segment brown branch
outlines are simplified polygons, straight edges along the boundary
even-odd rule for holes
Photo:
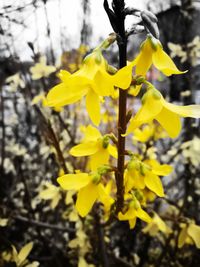
[[[37,227],[53,229],[60,231],[67,231],[73,233],[75,232],[75,229],[67,227],[63,227],[47,223],[35,220],[29,219],[25,217],[18,215],[14,216],[12,216],[13,219],[21,221],[26,223],[29,224],[35,225]]]

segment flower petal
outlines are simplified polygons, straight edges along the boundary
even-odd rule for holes
[[[107,164],[109,163],[109,159],[110,155],[109,154],[108,149],[100,148],[95,154],[91,155],[89,163],[91,170],[93,171],[98,170],[96,169],[102,165]]]
[[[129,133],[133,131],[142,124],[151,121],[159,114],[163,107],[161,100],[161,99],[155,97],[151,90],[149,90],[144,96],[144,101],[141,107],[137,113],[136,113],[135,117],[131,119],[127,132]]]
[[[136,216],[142,220],[148,223],[149,223],[153,220],[152,219],[143,209],[140,208],[136,210]]]
[[[136,212],[134,208],[129,208],[129,209],[124,215],[121,211],[120,213],[119,211],[118,218],[120,221],[129,220],[136,218]]]
[[[57,178],[57,181],[63,189],[68,190],[79,190],[81,188],[86,186],[91,181],[91,177],[86,173],[79,173],[77,174],[67,174],[63,176]]]
[[[188,235],[187,231],[187,227],[185,227],[182,229],[181,230],[178,237],[178,248],[184,247],[183,246],[185,243]]]
[[[200,105],[193,105],[181,106],[172,104],[162,100],[163,102],[164,107],[173,112],[177,114],[182,117],[183,117],[200,118]]]
[[[97,126],[99,125],[101,116],[100,113],[100,102],[99,97],[93,90],[89,90],[89,91],[86,97],[86,108],[88,112],[89,116],[93,123]]]
[[[157,69],[158,69],[163,72],[166,76],[169,76],[173,74],[181,74],[186,72],[188,71],[180,71],[176,66],[172,60],[162,48],[161,45],[158,45],[157,48],[158,49],[154,52],[152,57],[153,63]]]
[[[97,152],[99,148],[98,143],[93,141],[94,142],[90,141],[92,142],[88,142],[77,145],[73,147],[72,148],[69,152],[71,155],[76,157],[92,155],[96,153]]]
[[[148,172],[145,176],[144,181],[145,179],[145,184],[147,187],[149,189],[154,192],[154,193],[160,197],[164,197],[164,191],[161,180],[160,179],[158,176],[150,172]]]
[[[109,96],[114,94],[114,84],[112,78],[112,76],[107,73],[108,72],[98,70],[94,78],[94,91],[100,96]]]
[[[76,102],[82,98],[87,92],[87,87],[82,88],[79,90],[75,90],[75,88],[72,88],[68,86],[64,83],[61,83],[52,88],[47,95],[47,101],[46,106],[51,106],[49,107],[58,106],[62,106],[71,104]]]
[[[173,112],[168,109],[164,108],[162,110],[155,118],[161,125],[166,131],[171,138],[176,138],[180,133],[182,127],[181,125],[181,121],[180,116]]]
[[[196,246],[196,247],[200,249],[200,226],[198,226],[194,224],[190,224],[188,228],[188,234],[193,240]]]
[[[93,206],[99,195],[98,190],[98,186],[92,183],[89,183],[88,185],[81,189],[80,190],[78,193],[76,204],[76,208],[81,217],[85,217],[90,211]]]
[[[129,223],[130,229],[133,229],[135,227],[137,219],[137,217],[134,218],[130,220],[129,219]]]
[[[152,62],[152,58],[153,50],[150,42],[149,39],[146,39],[143,44],[142,44],[140,53],[139,54],[136,59],[137,60],[135,73],[138,75],[146,76],[147,71],[148,71],[151,66]]]
[[[116,74],[112,76],[113,78],[113,84],[117,87],[123,89],[128,89],[130,86],[132,79],[132,69],[133,67],[136,63],[135,59],[133,62],[126,66],[118,70]]]

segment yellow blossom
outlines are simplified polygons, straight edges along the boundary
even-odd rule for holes
[[[165,74],[167,76],[169,76],[173,74],[180,74],[185,73],[185,72],[178,70],[178,69],[172,60],[163,49],[162,45],[159,40],[155,38],[152,36],[148,36],[146,40],[142,43],[141,47],[140,52],[136,58],[136,67],[135,74],[137,75],[146,76],[147,71],[148,71],[152,64],[159,70]],[[136,88],[133,95],[137,95],[139,93],[141,86],[136,86]]]
[[[116,148],[110,144],[109,145],[109,140],[108,136],[102,136],[100,132],[95,128],[90,125],[86,128],[85,132],[85,136],[81,143],[81,144],[75,146],[70,150],[70,154],[76,157],[86,156],[90,156],[90,160],[89,162],[91,170],[95,170],[100,166],[109,163],[109,159],[110,155],[115,156],[116,158],[117,155]]]
[[[138,189],[142,189],[142,191],[146,187],[160,197],[164,197],[164,191],[161,180],[160,180],[159,176],[161,176],[168,175],[172,170],[171,166],[167,165],[161,165],[155,160],[150,160],[143,162],[142,162],[137,159],[134,159],[129,162],[127,169],[125,173],[125,181],[124,179],[126,193],[127,192],[128,192],[133,188]]]
[[[43,78],[43,77],[47,77],[52,73],[56,71],[56,68],[54,66],[48,65],[46,64],[46,60],[47,61],[45,56],[42,56],[41,58],[40,56],[39,63],[36,63],[32,68],[31,66],[30,70],[32,77],[33,80],[37,80]]]
[[[159,122],[166,131],[171,138],[174,138],[178,136],[181,130],[181,117],[185,117],[200,118],[200,105],[196,105],[180,106],[170,103],[166,101],[158,90],[154,88],[150,88],[144,95],[142,99],[142,105],[135,117],[131,119],[130,124],[128,128],[127,133],[133,132],[136,128],[145,123],[152,121],[154,119]]]
[[[124,221],[128,220],[129,222],[130,227],[132,230],[135,226],[137,218],[138,218],[148,223],[150,223],[152,219],[151,218],[141,207],[141,206],[138,200],[134,198],[129,204],[129,207],[126,213],[119,212],[118,217],[118,218],[120,221]]]
[[[74,190],[78,191],[77,199],[76,204],[76,208],[80,216],[84,217],[89,213],[93,206],[95,202],[95,201],[99,200],[104,204],[105,202],[105,205],[111,205],[108,203],[113,203],[113,199],[108,195],[107,194],[105,189],[103,185],[100,181],[101,179],[101,175],[97,173],[92,174],[84,173],[78,173],[76,174],[67,174],[58,178],[57,180],[58,182],[64,190]]]
[[[100,103],[101,97],[106,96],[110,96],[115,95],[114,90],[114,86],[119,87],[123,89],[127,89],[131,83],[132,75],[132,69],[134,62],[123,68],[119,70],[116,74],[112,75],[108,74],[107,69],[107,62],[102,55],[101,50],[95,50],[85,58],[81,67],[78,71],[72,74],[66,71],[62,70],[60,73],[61,83],[51,89],[47,96],[48,106],[62,106],[71,104],[76,102],[86,96],[86,108],[90,117],[90,118],[95,125],[99,125],[101,117],[100,112]]]
[[[160,231],[167,235],[171,233],[172,231],[166,224],[158,215],[158,214],[154,212],[154,215],[151,222],[142,230],[144,232],[142,233],[147,233],[151,236],[154,236]]]
[[[183,247],[183,245],[187,243],[188,244],[195,244],[197,248],[199,248],[200,250],[200,226],[199,226],[192,222],[188,225],[185,224],[181,230],[179,234],[178,241],[178,246],[179,248]]]
[[[134,130],[133,140],[139,141],[140,142],[145,143],[152,139],[153,140],[158,140],[159,138],[163,138],[167,137],[167,134],[159,124],[152,122],[147,123],[149,124],[144,125],[144,127],[142,129],[138,128]]]

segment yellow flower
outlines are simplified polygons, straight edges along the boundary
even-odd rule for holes
[[[149,233],[150,236],[154,236],[160,231],[167,235],[171,233],[172,231],[158,215],[158,214],[154,212],[154,215],[152,221],[141,231],[144,233]]]
[[[166,101],[165,100],[159,91],[154,88],[147,90],[142,99],[142,105],[135,117],[131,119],[130,124],[128,128],[127,133],[133,132],[136,128],[145,123],[152,121],[154,119],[160,123],[163,128],[167,131],[168,135],[172,138],[174,138],[178,136],[181,130],[181,117],[185,117],[200,118],[200,105],[196,105],[180,106],[172,104]]]
[[[48,200],[52,201],[50,203],[50,207],[53,209],[55,209],[59,202],[61,198],[61,195],[60,188],[54,185],[49,182],[46,182],[45,185],[46,188],[41,191],[40,190],[39,197],[44,200]]]
[[[132,75],[132,68],[135,62],[132,63],[125,67],[121,69],[114,75],[108,74],[107,69],[107,63],[102,54],[100,50],[95,50],[85,58],[81,67],[78,71],[72,74],[68,72],[63,70],[60,72],[60,76],[62,83],[52,88],[48,94],[47,97],[48,106],[62,106],[71,104],[76,102],[86,96],[86,108],[91,119],[94,124],[97,125],[100,123],[100,101],[101,97],[106,96],[110,96],[114,95],[114,86],[119,87],[123,89],[127,89],[131,83]]]
[[[145,143],[152,139],[153,140],[157,140],[161,138],[164,138],[168,136],[166,132],[165,132],[161,126],[153,122],[149,122],[149,123],[145,125],[142,129],[138,129],[140,128],[135,129],[133,133],[134,133],[133,140],[139,141],[140,142]]]
[[[109,138],[110,137],[106,136],[103,137],[99,131],[95,128],[90,125],[86,128],[85,132],[85,136],[81,143],[81,144],[75,146],[71,149],[69,153],[75,157],[90,156],[90,162],[89,160],[90,167],[92,171],[95,170],[102,165],[108,164],[110,155],[114,156],[115,158],[117,155],[116,148],[113,146],[109,144]]]
[[[171,59],[163,49],[163,48],[159,40],[151,36],[148,36],[141,46],[141,50],[139,54],[136,59],[137,62],[136,67],[136,75],[140,75],[145,76],[152,64],[167,76],[169,76],[173,74],[180,74],[185,73],[185,71],[181,71],[179,70]]]
[[[110,205],[110,203],[113,203],[113,199],[108,195],[107,194],[105,189],[102,183],[100,183],[101,176],[97,173],[92,174],[84,173],[79,173],[75,174],[67,174],[58,178],[57,180],[61,187],[66,190],[74,190],[78,191],[78,194],[76,204],[76,208],[80,216],[84,217],[89,213],[93,206],[95,202],[95,201],[99,200],[104,204],[105,202],[105,205]]]
[[[178,239],[178,246],[179,248],[184,247],[182,246],[187,243],[189,244],[193,244],[193,242],[196,246],[196,247],[200,249],[200,226],[197,225],[193,223],[191,223],[188,225],[185,224],[181,231],[180,231]]]
[[[163,176],[167,175],[172,172],[172,167],[168,165],[164,164],[165,165],[161,165],[155,160],[150,160],[143,162],[142,162],[137,159],[132,159],[129,163],[126,170],[124,184],[125,182],[125,191],[128,192],[132,189],[143,189],[147,188],[153,192],[158,196],[160,197],[164,197],[164,191],[161,180],[160,180],[159,176]]]
[[[46,65],[46,58],[47,57],[44,56],[40,57],[39,62],[40,63],[36,63],[32,68],[31,66],[30,71],[32,75],[32,79],[35,80],[41,79],[43,77],[47,77],[52,73],[56,71],[56,68],[55,67],[50,65]]]
[[[128,220],[129,222],[130,227],[132,230],[135,226],[137,218],[138,218],[148,223],[150,223],[152,219],[151,218],[141,207],[140,203],[136,200],[138,199],[132,199],[134,200],[129,203],[129,207],[127,212],[123,214],[124,213],[120,212],[119,211],[118,218],[120,221],[124,221]]]
[[[165,74],[167,76],[169,76],[173,74],[180,74],[185,73],[184,71],[180,71],[176,66],[172,60],[163,49],[162,45],[159,40],[155,38],[152,36],[148,36],[141,46],[141,48],[140,52],[136,58],[136,67],[135,74],[138,75],[145,76],[152,64],[159,70]],[[136,86],[136,88],[133,95],[137,95],[139,93],[141,86]]]

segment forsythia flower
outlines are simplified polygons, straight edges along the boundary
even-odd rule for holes
[[[40,63],[36,63],[35,66],[31,67],[30,70],[30,71],[32,75],[32,79],[35,80],[41,79],[43,77],[47,77],[52,73],[56,71],[56,68],[54,66],[46,65],[46,58],[47,57],[44,56],[40,57],[39,62]]]
[[[105,189],[103,185],[100,181],[101,179],[101,175],[97,173],[92,174],[84,173],[79,173],[75,174],[67,174],[58,178],[57,180],[63,189],[68,190],[74,190],[78,191],[78,194],[76,204],[76,208],[81,217],[85,217],[90,211],[94,204],[96,200],[98,200],[107,206],[112,204],[113,203],[113,199],[107,194]]]
[[[127,133],[133,132],[136,128],[143,124],[153,120],[154,119],[160,123],[163,128],[167,131],[168,135],[172,138],[174,138],[178,136],[181,130],[181,117],[185,117],[200,118],[200,105],[196,105],[180,106],[172,104],[166,101],[165,100],[160,92],[154,88],[150,88],[144,95],[142,99],[142,105],[135,117],[131,119],[130,124],[128,128]]]
[[[167,76],[169,76],[173,74],[180,74],[185,73],[185,71],[181,71],[179,70],[171,59],[163,49],[162,45],[159,40],[151,36],[148,36],[141,46],[141,50],[139,54],[136,59],[136,75],[140,75],[145,76],[152,64],[154,64],[156,68],[162,72]]]
[[[135,74],[138,75],[145,76],[152,64],[159,70],[164,73],[167,77],[173,74],[180,74],[185,73],[184,71],[180,71],[176,66],[172,60],[163,49],[162,45],[159,40],[155,38],[152,36],[148,36],[146,40],[142,43],[141,48],[139,55],[135,58],[136,63],[136,67]],[[141,86],[136,86],[136,90],[135,88],[134,93],[135,96],[139,93]]]
[[[160,176],[168,175],[172,171],[172,167],[168,165],[161,165],[155,160],[148,160],[144,162],[142,162],[137,159],[132,159],[128,164],[127,169],[125,173],[125,181],[124,179],[125,187],[125,191],[128,192],[133,188],[138,189],[143,189],[146,187],[160,197],[164,197],[164,192],[163,188],[162,183],[159,177]]]
[[[196,247],[200,249],[200,226],[197,225],[193,223],[188,224],[190,225],[186,225],[186,223],[180,232],[178,239],[178,247],[181,248],[186,243],[193,244],[193,242],[196,246]]]
[[[129,207],[126,213],[119,212],[118,217],[119,220],[122,221],[128,220],[129,222],[130,227],[132,230],[135,226],[137,218],[138,218],[148,223],[150,223],[152,219],[151,218],[141,207],[141,206],[138,200],[134,197],[132,201],[129,203]]]
[[[60,76],[62,83],[52,88],[48,94],[47,97],[48,106],[62,106],[71,104],[76,102],[86,96],[86,108],[91,119],[94,124],[97,125],[100,123],[100,97],[105,96],[112,96],[114,93],[114,86],[119,87],[123,89],[127,89],[131,83],[132,75],[132,68],[135,63],[134,61],[127,66],[121,69],[114,75],[109,75],[107,71],[107,63],[102,54],[100,50],[95,50],[85,58],[81,67],[78,71],[72,74],[68,72],[63,70],[60,72]]]
[[[167,134],[160,125],[154,123],[154,122],[150,122],[141,129],[138,128],[134,130],[134,134],[133,139],[134,140],[144,143],[148,142],[150,140],[158,140],[159,138],[163,138],[167,137]]]
[[[70,150],[70,154],[76,157],[86,156],[90,156],[90,162],[89,160],[91,171],[95,170],[100,166],[106,164],[108,164],[110,155],[117,156],[116,148],[109,144],[109,137],[105,136],[103,137],[99,131],[95,128],[89,125],[86,129],[85,132],[85,137],[82,141],[81,144],[75,146]]]
[[[141,231],[144,233],[148,233],[150,236],[154,236],[160,231],[167,235],[171,233],[172,231],[158,215],[158,214],[154,212],[154,215],[151,222]]]

